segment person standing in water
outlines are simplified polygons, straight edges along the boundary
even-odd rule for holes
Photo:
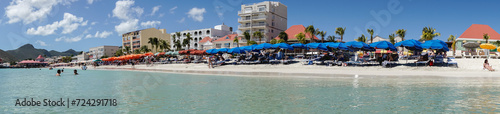
[[[60,76],[61,72],[60,68],[59,70],[58,68],[56,76]]]
[[[64,68],[60,71],[63,72],[64,72]]]
[[[74,75],[78,75],[76,68],[74,71]]]

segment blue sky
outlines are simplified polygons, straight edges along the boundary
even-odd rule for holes
[[[237,29],[238,23],[237,13],[240,9],[240,5],[258,2],[258,0],[145,0],[136,1],[97,0],[29,0],[21,1],[17,0],[9,1],[3,0],[0,4],[2,8],[0,22],[0,34],[2,34],[0,45],[0,49],[7,50],[15,49],[27,43],[33,44],[36,48],[63,51],[71,48],[80,51],[87,51],[91,47],[106,45],[121,45],[120,34],[124,31],[130,31],[152,27],[165,28],[169,33],[189,29],[209,28],[222,23]],[[420,37],[422,28],[429,25],[443,35],[437,38],[445,41],[451,35],[459,35],[472,24],[487,24],[496,30],[500,30],[500,13],[499,1],[491,0],[472,1],[462,0],[364,0],[318,0],[302,1],[288,0],[280,2],[288,6],[288,27],[299,24],[306,26],[311,24],[323,31],[327,31],[327,35],[334,35],[335,27],[346,27],[344,41],[351,41],[363,34],[368,35],[366,28],[375,28],[375,34],[385,38],[398,29],[407,29],[406,39],[416,39]]]

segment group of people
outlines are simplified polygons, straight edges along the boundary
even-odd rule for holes
[[[56,76],[61,76],[61,73],[65,72],[64,71],[64,67],[62,70],[60,69],[57,70],[57,72]],[[76,69],[74,69],[74,75],[78,75],[78,73]],[[51,66],[51,68],[52,68],[52,67]]]

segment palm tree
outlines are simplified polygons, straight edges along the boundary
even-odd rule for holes
[[[320,31],[317,33],[320,37],[321,35],[321,43],[324,43],[324,38],[326,35],[326,31]]]
[[[297,39],[299,43],[305,44],[306,43],[305,34],[301,32],[301,33],[295,35],[295,36]]]
[[[341,38],[340,42],[344,41],[343,40],[343,36],[345,32],[345,28],[346,30],[345,26],[344,28],[339,27],[337,28],[336,29],[335,33],[341,36]]]
[[[450,35],[448,39],[446,39],[450,42],[452,42],[453,56],[455,56],[456,44],[456,37],[454,35]]]
[[[174,34],[171,35],[172,39],[172,45],[175,46],[176,39],[176,35]]]
[[[182,44],[180,40],[181,40],[181,33],[180,32],[176,32],[175,34],[177,37],[176,43],[178,43],[173,46],[180,46],[175,48],[178,48],[175,50],[179,50],[177,51],[181,50],[182,46]]]
[[[390,34],[389,37],[391,43],[394,44],[395,44],[395,34],[393,33],[394,34]]]
[[[140,52],[145,53],[152,51],[145,45],[146,46],[141,46],[140,48]]]
[[[371,42],[369,43],[373,43],[373,38],[374,30],[372,29],[367,29],[367,32],[371,35],[370,40]]]
[[[135,49],[134,52],[134,54],[140,54],[141,52],[141,50],[139,49]]]
[[[237,47],[239,47],[239,40],[236,36],[233,41],[233,43],[237,43]]]
[[[251,37],[249,33],[247,32],[245,32],[244,31],[243,36],[247,43],[247,45],[250,45]]]
[[[337,42],[335,40],[335,36],[328,36],[327,39],[328,42]]]
[[[270,44],[276,44],[277,42],[277,40],[276,39],[272,39],[271,41],[270,39]]]
[[[192,39],[191,34],[189,33],[187,33],[186,38],[184,41],[183,44],[185,41],[186,46],[187,45],[189,51],[190,47],[190,43]],[[187,40],[186,41],[186,39],[187,39]]]
[[[257,31],[253,33],[253,37],[255,37],[259,38],[259,43],[262,43],[261,40],[263,36],[262,32],[258,31]]]
[[[359,37],[355,40],[362,42],[366,42],[366,38],[364,34],[361,34],[363,35]]]
[[[129,46],[125,46],[123,50],[121,51],[124,51],[128,54],[130,51],[130,47]]]
[[[313,25],[309,25],[304,31],[305,33],[309,33],[310,34],[310,38],[311,42],[315,40],[314,37],[314,36],[318,34],[316,33],[320,30],[314,28],[314,26]]]
[[[433,38],[434,38],[441,35],[441,34],[436,32],[436,29],[429,27],[424,27],[422,31],[422,33],[421,40],[425,41],[429,40],[433,40]]]
[[[148,43],[151,44],[152,48],[156,49],[154,50],[157,51],[158,50],[159,40],[157,37],[150,37]]]
[[[396,33],[400,38],[401,36],[401,41],[404,41],[405,33],[406,35],[406,30],[404,29],[400,29],[396,31]]]
[[[286,43],[286,41],[282,39],[278,40],[277,39],[277,43]]]
[[[174,43],[174,47],[175,47],[177,51],[181,50],[182,46],[181,42],[179,41],[181,40],[176,40]]]
[[[187,38],[183,40],[182,45],[183,46],[185,46],[183,47],[189,46],[189,40]]]
[[[284,40],[285,43],[289,42],[288,41],[288,34],[287,33],[283,31],[284,32],[280,32],[278,36],[279,38]]]
[[[484,33],[483,35],[483,39],[487,40],[486,41],[486,43],[490,43],[488,41],[490,37],[487,33]]]
[[[159,46],[161,50],[162,48],[163,53],[166,49],[167,51],[170,50],[170,44],[166,41],[164,40],[160,40]]]

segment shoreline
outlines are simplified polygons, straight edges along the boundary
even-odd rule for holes
[[[346,77],[371,77],[464,77],[462,78],[471,77],[496,77],[500,75],[497,71],[492,72],[483,70],[482,71],[480,61],[484,61],[484,59],[457,59],[460,68],[433,66],[432,67],[426,66],[398,66],[390,68],[384,68],[380,66],[350,66],[346,67],[319,65],[302,65],[299,63],[284,65],[279,64],[277,65],[264,64],[250,65],[225,65],[216,67],[213,69],[209,69],[207,65],[202,63],[196,64],[191,63],[189,64],[158,64],[148,67],[145,65],[135,65],[133,69],[131,65],[117,66],[100,66],[94,69],[91,65],[87,70],[115,70],[132,71],[155,72],[189,74],[214,75],[234,76],[251,77],[301,77],[305,78],[312,77],[333,78]],[[500,59],[489,59],[493,68],[500,67]],[[76,67],[56,67],[59,68],[80,69],[77,65]]]

